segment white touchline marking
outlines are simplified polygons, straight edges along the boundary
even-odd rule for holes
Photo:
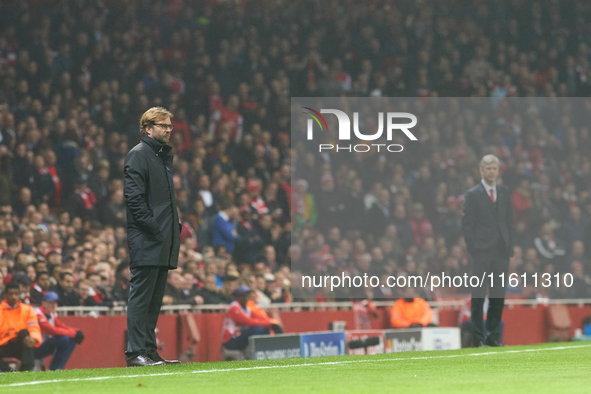
[[[537,352],[546,351],[561,350],[590,347],[591,345],[585,345],[565,346],[537,349],[508,350],[501,351],[452,355],[430,356],[386,359],[371,359],[342,361],[280,365],[262,366],[203,370],[180,372],[168,372],[148,374],[123,375],[82,378],[62,379],[47,380],[24,382],[0,385],[0,388],[5,387],[11,387],[26,386],[53,383],[60,383],[71,382],[104,380],[122,378],[135,378],[164,376],[194,374],[199,374],[221,372],[244,371],[266,369],[273,369],[325,365],[334,365],[360,363],[386,362],[416,360],[478,356],[499,355],[514,353]]]

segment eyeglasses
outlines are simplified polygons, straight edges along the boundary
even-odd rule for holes
[[[161,124],[155,123],[152,125],[158,126],[163,129],[172,131],[174,128],[175,127],[171,124]]]
[[[10,216],[12,215],[12,212],[6,211],[1,211],[0,213],[1,215]]]

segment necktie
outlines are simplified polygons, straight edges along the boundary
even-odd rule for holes
[[[491,188],[490,191],[490,197],[492,202],[495,203],[494,193],[494,189]]]

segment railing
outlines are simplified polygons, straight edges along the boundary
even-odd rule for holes
[[[267,310],[290,311],[313,310],[318,311],[343,310],[352,310],[353,302],[293,302],[291,303],[278,303],[262,308]],[[89,307],[77,306],[75,307],[58,307],[57,311],[59,315],[75,315],[77,316],[86,315],[98,317],[100,315],[122,315],[126,314],[126,306],[107,307],[103,306]],[[591,304],[591,299],[576,299],[550,300],[543,302],[533,299],[505,299],[505,306],[512,307],[518,305],[530,306],[535,307],[555,304],[572,305],[582,306]],[[202,313],[213,312],[225,312],[230,305],[224,304],[218,305],[200,305],[196,306],[186,305],[164,305],[161,309],[161,314],[172,314],[182,312]],[[459,308],[465,303],[465,299],[455,299],[453,300],[432,301],[428,302],[431,307],[435,309],[442,308]],[[392,306],[394,301],[373,301],[374,305],[379,308]]]

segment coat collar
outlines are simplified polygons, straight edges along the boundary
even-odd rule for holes
[[[1,304],[2,309],[9,310],[15,310],[19,308],[20,308],[22,301],[21,303],[20,299],[14,307],[10,306],[6,300],[2,300]]]
[[[150,146],[155,152],[159,152],[162,151],[165,156],[170,152],[172,148],[168,145],[167,144],[163,145],[154,139],[145,134],[143,135],[142,136],[141,141],[144,142]]]

